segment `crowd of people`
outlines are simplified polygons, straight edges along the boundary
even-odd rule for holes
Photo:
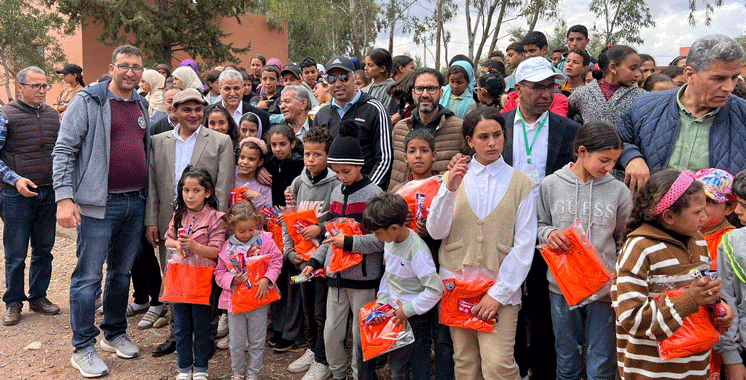
[[[687,53],[660,71],[652,57],[625,45],[609,45],[596,58],[587,53],[588,29],[580,24],[567,30],[567,45],[548,52],[545,34],[535,31],[477,64],[464,55],[453,56],[445,74],[431,68],[415,68],[413,60],[376,47],[362,59],[335,56],[323,66],[310,57],[284,65],[279,59],[253,56],[247,69],[230,63],[200,75],[196,62],[186,59],[176,70],[165,64],[146,69],[141,50],[127,44],[114,49],[108,74],[85,87],[80,66],[71,63],[58,72],[67,86],[52,107],[46,104],[47,74],[33,65],[18,72],[15,85],[20,98],[0,108],[0,169],[6,278],[4,326],[20,324],[24,301],[34,313],[57,315],[61,308],[48,300],[55,227],[77,228],[77,264],[70,283],[71,365],[85,377],[100,377],[110,371],[94,346],[101,331],[100,349],[127,360],[141,353],[127,333],[127,318],[139,316],[139,330],[170,325],[170,337],[151,351],[155,358],[176,352],[177,380],[207,380],[210,359],[216,349],[230,349],[232,380],[260,379],[264,351],[305,347],[304,354],[288,366],[288,373],[304,373],[303,380],[344,379],[377,379],[376,367],[387,361],[392,379],[507,379],[690,379],[744,379],[746,256],[746,209],[746,103],[741,68],[744,51],[730,36],[708,35],[695,40]],[[567,294],[567,274],[549,264],[546,249],[569,254],[588,248],[611,276],[606,286],[581,304]],[[385,323],[410,332],[409,343],[371,360],[367,326]],[[685,351],[673,359],[659,345],[691,326],[721,330],[719,339],[702,343],[687,335]],[[31,255],[28,294],[23,274],[30,241]],[[581,248],[568,231],[585,233],[588,243]],[[311,209],[312,221],[290,219]],[[104,315],[99,327],[94,323],[97,309]],[[351,353],[344,343],[352,335]]]

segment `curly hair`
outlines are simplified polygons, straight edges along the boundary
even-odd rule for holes
[[[226,222],[228,226],[235,227],[237,223],[247,221],[251,221],[253,220],[258,222],[261,221],[261,215],[254,205],[252,201],[242,201],[237,203],[232,207],[228,210],[227,215]]]

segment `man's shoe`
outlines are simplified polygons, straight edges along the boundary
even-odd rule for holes
[[[34,311],[34,312],[46,315],[55,315],[60,313],[60,307],[54,304],[45,297],[44,297],[36,303],[29,305],[30,310]]]
[[[82,349],[76,350],[71,358],[71,365],[80,372],[82,376],[87,378],[100,377],[108,374],[108,366],[102,361],[93,345],[87,347]]]
[[[174,338],[170,338],[155,348],[151,352],[153,357],[161,357],[175,352],[176,348],[176,343]]]
[[[227,336],[229,332],[228,321],[227,314],[221,314],[218,321],[218,325],[216,333],[216,338],[221,338]]]
[[[116,353],[117,357],[128,359],[133,358],[139,355],[139,349],[137,345],[130,340],[126,333],[118,336],[110,341],[105,338],[100,342],[101,349],[107,352],[111,352]]]
[[[289,351],[292,347],[294,343],[293,341],[283,339],[279,339],[281,340],[275,345],[274,350],[276,352],[285,352]]]
[[[22,304],[18,303],[20,304],[15,304],[11,305],[7,308],[2,321],[3,325],[10,326],[18,324],[21,320],[21,316]]]
[[[301,380],[325,380],[329,379],[332,375],[330,369],[326,365],[316,362],[314,362],[310,367],[310,368],[306,373]]]
[[[300,373],[308,371],[311,366],[315,362],[314,357],[315,359],[314,352],[310,349],[306,349],[303,355],[291,363],[287,368],[288,372],[293,373]]]

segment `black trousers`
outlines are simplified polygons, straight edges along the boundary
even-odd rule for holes
[[[154,247],[148,242],[144,235],[143,236],[140,249],[131,270],[131,276],[133,291],[134,303],[143,304],[150,302],[152,306],[160,305],[159,298],[162,282],[161,271]]]

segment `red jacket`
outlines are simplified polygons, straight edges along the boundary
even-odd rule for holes
[[[553,101],[549,108],[549,111],[567,118],[568,108],[568,100],[566,96],[559,93],[554,93]],[[517,108],[518,102],[518,95],[516,91],[512,91],[507,95],[507,99],[501,111],[503,113]]]

